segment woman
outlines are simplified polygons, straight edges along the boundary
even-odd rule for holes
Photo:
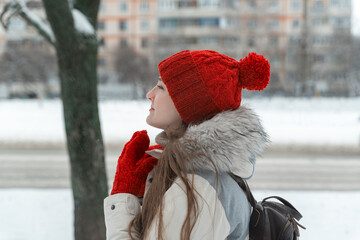
[[[194,51],[184,50],[160,62],[158,66],[160,75],[158,83],[146,96],[151,102],[150,112],[147,118],[147,124],[165,130],[156,137],[157,145],[149,147],[149,140],[146,131],[136,132],[124,148],[119,160],[111,195],[104,200],[104,208],[108,240],[123,239],[247,239],[251,208],[244,193],[234,179],[241,177],[248,180],[253,174],[256,156],[262,151],[267,141],[267,136],[263,129],[257,116],[250,110],[240,105],[242,87],[251,90],[263,90],[269,82],[270,72],[270,65],[263,56],[251,53],[245,58],[239,61],[211,50]],[[142,205],[138,201],[144,196]]]

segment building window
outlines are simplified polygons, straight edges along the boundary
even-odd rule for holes
[[[253,38],[249,38],[248,41],[248,46],[251,47],[255,47],[256,45],[255,39]]]
[[[249,21],[248,19],[247,25],[249,29],[252,28],[256,28],[257,26],[257,19],[250,19]]]
[[[319,26],[323,26],[328,24],[328,19],[326,18],[315,18],[313,19],[312,20],[312,26],[316,27]]]
[[[140,29],[143,30],[148,30],[149,28],[149,21],[145,20],[142,20],[140,23]]]
[[[248,8],[251,10],[255,10],[256,8],[256,1],[254,0],[248,0],[247,3]]]
[[[279,10],[279,2],[277,1],[270,1],[268,7],[269,12],[278,12]]]
[[[179,1],[178,3],[178,7],[180,8],[184,8],[197,7],[197,1]]]
[[[221,1],[223,6],[226,8],[237,9],[239,8],[239,1],[237,0],[225,0]]]
[[[330,6],[336,8],[349,8],[351,5],[350,0],[330,0]]]
[[[314,64],[319,63],[325,63],[325,56],[320,54],[315,54],[312,56]]]
[[[191,18],[187,18],[183,19],[180,19],[179,22],[179,26],[189,26],[189,27],[193,26],[197,26],[199,25],[198,20],[199,19]]]
[[[158,9],[163,10],[175,9],[174,8],[174,0],[159,0],[158,3]]]
[[[350,18],[348,17],[332,17],[330,20],[332,26],[336,28],[350,28]]]
[[[317,12],[321,12],[325,10],[325,6],[323,0],[315,0],[313,4],[312,10]]]
[[[342,0],[330,0],[330,6],[335,7],[339,7],[340,5],[340,1],[344,1]]]
[[[147,48],[149,44],[149,42],[147,38],[142,38],[141,41],[141,47],[143,48]]]
[[[293,10],[295,11],[299,11],[301,8],[301,4],[300,0],[293,0],[291,4]]]
[[[105,28],[105,22],[103,21],[98,21],[97,24],[97,29],[100,30],[104,30]]]
[[[299,44],[300,42],[300,38],[296,36],[290,36],[289,40],[289,44]]]
[[[204,27],[218,27],[219,25],[219,18],[200,18],[199,21],[199,26]]]
[[[279,27],[279,21],[276,19],[271,19],[270,21],[269,19],[268,26],[270,29],[278,29]]]
[[[315,35],[311,37],[311,41],[313,45],[327,45],[333,42],[333,38],[332,36],[324,35]]]
[[[346,80],[347,76],[346,78],[346,73],[342,72],[331,72],[330,75],[332,79],[333,80],[338,81],[342,81]]]
[[[219,43],[219,38],[214,36],[209,36],[205,37],[201,37],[200,42],[201,40],[201,44],[208,45],[215,45]]]
[[[125,31],[128,29],[128,22],[126,21],[120,21],[119,25],[120,29],[120,30]]]
[[[126,12],[128,8],[128,4],[125,2],[120,2],[120,3],[119,7],[121,12]]]
[[[122,48],[123,49],[128,47],[128,43],[127,39],[121,39],[120,42],[120,48]]]
[[[238,20],[237,18],[227,17],[222,17],[219,22],[220,29],[221,28],[234,28],[238,26]]]
[[[292,27],[294,28],[298,28],[300,24],[299,20],[296,19],[292,21]]]
[[[178,19],[174,18],[163,18],[165,19],[160,19],[159,22],[159,27],[162,29],[173,29],[177,27],[178,23]]]
[[[233,46],[238,44],[238,38],[234,37],[226,37],[224,40],[224,45],[227,46]]]
[[[215,9],[219,7],[220,5],[220,1],[218,0],[202,0],[198,1],[199,3],[199,7],[202,8],[215,8]]]
[[[139,8],[141,12],[148,12],[150,8],[150,5],[148,1],[144,1],[140,2]]]

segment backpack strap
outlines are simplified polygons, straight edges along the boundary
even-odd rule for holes
[[[242,179],[242,178],[235,175],[231,173],[228,174],[238,183],[238,184],[246,194],[248,200],[251,205],[254,209],[256,208],[256,204],[257,202],[254,197],[246,181]]]
[[[258,204],[253,195],[246,181],[240,177],[237,176],[231,173],[228,174],[238,183],[238,184],[246,194],[247,198],[253,209],[257,214],[254,218],[255,226],[256,226],[259,220],[260,216],[260,212],[258,208],[269,199],[274,198],[281,202],[282,203],[286,206],[290,208],[293,217],[299,221],[302,217],[302,216],[298,210],[289,202],[281,197],[277,196],[271,196],[267,197],[262,200],[260,205]],[[299,225],[302,227],[304,226]]]
[[[299,229],[298,231],[298,226],[304,229],[307,229],[295,220],[301,220],[302,216],[295,207],[286,200],[278,196],[272,196],[264,198],[261,202],[257,202],[254,197],[246,181],[239,177],[231,173],[228,174],[233,178],[246,194],[247,198],[249,202],[253,208],[253,211],[251,215],[250,222],[251,229],[257,228],[260,222],[260,226],[264,224],[263,220],[264,216],[263,217],[264,211],[264,207],[269,206],[273,208],[278,208],[280,209],[287,208],[287,211],[290,211],[292,216],[289,220],[295,227],[296,236],[300,236]],[[278,203],[267,200],[272,198],[276,199],[284,205],[281,205]],[[254,239],[254,236],[250,236],[250,239]]]
[[[277,196],[271,196],[264,198],[262,201],[263,204],[266,200],[273,198],[276,199],[282,203],[286,206],[290,208],[291,208],[291,212],[293,216],[294,217],[299,221],[302,217],[302,216],[298,210],[289,202],[281,197]]]
[[[255,227],[258,225],[261,218],[262,207],[259,203],[258,205],[257,202],[254,197],[246,181],[239,177],[231,173],[228,174],[233,178],[246,194],[247,199],[251,206],[252,206],[253,210],[250,221],[251,226]]]

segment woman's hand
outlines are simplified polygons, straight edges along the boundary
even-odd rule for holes
[[[117,168],[114,181],[112,190],[111,195],[118,193],[129,193],[135,195],[139,197],[143,197],[146,180],[148,174],[153,168],[157,163],[157,159],[145,153],[147,149],[161,148],[153,146],[149,148],[150,141],[146,130],[138,131],[134,133],[130,141],[125,145],[121,154],[118,160]]]

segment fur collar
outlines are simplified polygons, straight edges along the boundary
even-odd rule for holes
[[[238,109],[221,112],[212,118],[197,125],[189,125],[185,135],[179,139],[183,144],[186,150],[191,153],[197,153],[202,152],[212,159],[216,167],[219,172],[230,172],[245,179],[250,178],[253,174],[255,167],[256,156],[260,154],[269,142],[268,137],[262,126],[258,117],[253,111],[241,105]],[[208,159],[202,155],[199,155],[194,158],[195,170],[209,170],[213,171],[214,167]],[[161,145],[166,145],[166,138],[164,138],[164,131],[156,137],[156,142]]]

